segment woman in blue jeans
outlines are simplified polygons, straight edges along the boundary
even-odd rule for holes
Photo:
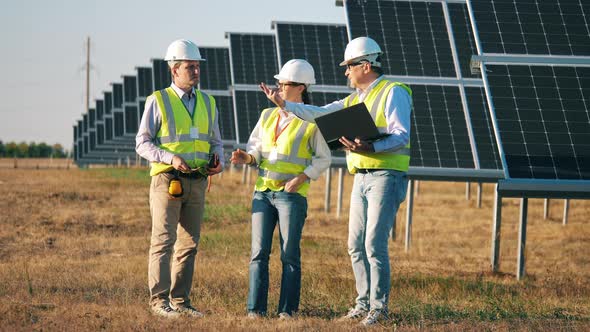
[[[329,148],[315,125],[304,121],[276,107],[263,110],[259,120],[251,134],[247,146],[247,152],[238,149],[232,153],[231,162],[235,164],[258,165],[259,171],[252,203],[252,243],[249,273],[248,317],[256,318],[266,314],[269,282],[269,258],[271,250],[273,232],[278,223],[282,267],[281,288],[278,309],[279,318],[290,319],[298,310],[300,297],[301,281],[300,241],[307,212],[307,195],[310,179],[317,179],[330,165],[331,157]],[[308,103],[308,87],[315,83],[314,70],[306,60],[294,59],[287,62],[282,68],[279,74],[274,76],[277,80],[276,92],[284,99],[296,103]]]

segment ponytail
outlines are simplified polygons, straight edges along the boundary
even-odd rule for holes
[[[310,99],[307,87],[303,90],[302,95],[302,100],[304,104],[310,104]]]

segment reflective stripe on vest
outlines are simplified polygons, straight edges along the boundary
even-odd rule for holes
[[[410,141],[406,146],[394,151],[375,153],[357,153],[351,152],[347,154],[347,167],[351,174],[357,173],[357,169],[392,169],[402,171],[407,171],[409,167],[410,155]],[[407,91],[411,98],[412,92],[410,88],[402,83],[382,79],[369,93],[364,101],[380,133],[386,133],[387,129],[387,123],[385,115],[385,106],[389,92],[396,86],[400,87]],[[345,108],[359,103],[358,93],[354,92],[344,99]]]
[[[198,90],[195,90],[195,106],[192,117],[174,90],[170,87],[165,89],[154,92],[153,96],[158,104],[162,121],[160,129],[157,134],[157,138],[161,149],[171,152],[183,158],[191,168],[196,168],[207,164],[210,148],[209,140],[213,136],[212,133],[216,107],[214,98]],[[163,163],[151,163],[151,168],[150,175],[154,175],[167,172],[173,169],[171,165]],[[190,132],[192,128],[198,128],[198,132],[196,138],[192,138]]]
[[[262,144],[261,159],[259,170],[259,176],[256,182],[255,189],[258,191],[263,191],[267,189],[274,191],[280,191],[284,189],[285,183],[303,172],[307,166],[311,164],[312,155],[313,151],[310,149],[309,140],[316,129],[315,125],[304,121],[298,118],[294,118],[283,131],[276,141],[276,148],[274,142],[276,125],[279,118],[279,108],[264,109],[261,118]],[[306,196],[309,185],[309,180],[301,185],[297,192],[303,196]],[[277,152],[277,161],[272,165],[268,160],[269,154],[274,147]]]

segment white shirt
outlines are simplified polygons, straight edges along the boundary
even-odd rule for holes
[[[316,127],[309,141],[310,148],[314,152],[311,163],[303,172],[311,179],[316,180],[321,174],[325,170],[330,166],[331,160],[331,153],[328,146],[320,132]],[[260,163],[261,159],[262,144],[264,131],[262,129],[262,117],[261,117],[252,131],[247,144],[247,152],[253,156],[258,163]],[[283,129],[295,118],[294,114],[283,111],[280,111],[279,131]]]
[[[153,94],[147,98],[144,111],[136,138],[136,150],[137,154],[151,162],[157,162],[171,164],[174,154],[159,148],[160,143],[157,138],[157,134],[161,127],[162,119],[158,104]],[[219,126],[218,122],[219,116],[219,112],[216,107],[216,116],[213,123],[213,135],[209,141],[211,146],[210,151],[216,153],[219,157],[220,162],[223,168],[224,163],[223,150],[223,144],[220,137]],[[189,96],[172,82],[171,87],[181,100],[191,115],[192,117],[196,100],[196,95],[193,88]]]
[[[386,132],[391,135],[372,143],[376,153],[377,152],[394,151],[407,145],[410,139],[410,127],[412,102],[409,94],[403,87],[395,86],[388,94],[385,106],[385,114],[387,125]],[[344,100],[339,100],[324,106],[320,107],[312,105],[302,104],[285,101],[284,109],[294,114],[303,120],[315,123],[314,119],[317,117],[327,113],[336,111],[344,108]],[[384,77],[380,76],[367,87],[364,91],[360,89],[356,89],[360,102],[364,101],[370,92]]]

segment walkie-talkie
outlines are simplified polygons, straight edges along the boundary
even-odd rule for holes
[[[208,168],[216,168],[219,164],[219,156],[215,153],[210,153],[209,156],[208,164]]]

